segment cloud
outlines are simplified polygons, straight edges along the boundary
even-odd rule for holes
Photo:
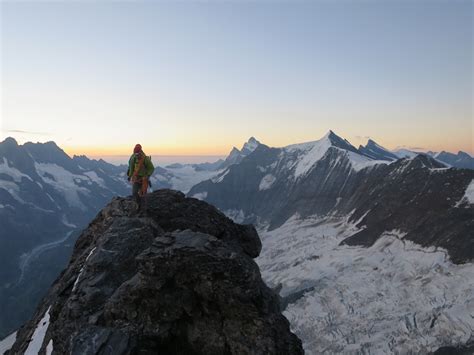
[[[4,132],[11,133],[16,133],[32,135],[37,135],[48,136],[52,133],[44,132],[29,131],[21,130],[11,129],[9,130],[4,130]]]
[[[360,140],[367,139],[371,139],[371,137],[369,136],[362,136],[358,135],[353,137],[357,138],[356,139]]]
[[[424,147],[415,146],[411,146],[401,145],[402,146],[398,146],[395,148],[396,150],[401,149],[406,149],[416,151],[427,151],[428,149]]]

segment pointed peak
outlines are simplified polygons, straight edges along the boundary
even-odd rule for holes
[[[323,139],[325,139],[329,140],[332,146],[345,150],[351,151],[358,154],[360,153],[357,150],[350,142],[343,138],[339,136],[331,130],[329,130],[329,131]]]
[[[387,149],[379,144],[375,141],[372,139],[368,139],[368,141],[366,145],[366,147],[374,147],[379,149],[384,150],[388,152],[388,149]]]
[[[333,137],[337,137],[337,135],[331,130],[329,130],[323,137],[322,139],[332,138]]]
[[[443,168],[447,165],[439,161],[425,153],[419,153],[410,160],[417,163],[419,163],[418,162],[422,164],[423,167],[432,168]]]
[[[351,145],[348,141],[337,134],[334,131],[330,130],[329,130],[323,138],[324,139],[328,139],[330,140],[332,144],[336,145],[341,142],[344,142],[350,145]]]
[[[260,144],[261,143],[252,136],[243,146],[241,150],[241,154],[242,153],[245,155],[247,155],[253,152]]]

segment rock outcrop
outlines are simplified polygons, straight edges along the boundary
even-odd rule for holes
[[[33,319],[20,330],[10,354],[20,354],[33,347],[41,353],[69,354],[221,354],[303,354],[301,342],[290,330],[288,321],[281,314],[278,296],[264,284],[253,258],[259,255],[261,244],[258,235],[252,226],[237,225],[213,207],[199,200],[186,198],[181,193],[169,190],[161,190],[148,195],[146,212],[137,214],[134,210],[134,203],[128,198],[115,198],[95,219],[78,239],[70,264],[54,284],[39,307]]]

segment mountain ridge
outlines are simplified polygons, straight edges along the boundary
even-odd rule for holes
[[[252,259],[260,253],[261,243],[254,227],[237,225],[213,207],[198,200],[186,198],[181,192],[161,190],[148,195],[147,212],[143,215],[136,215],[131,198],[117,198],[101,211],[79,238],[69,265],[52,287],[33,318],[19,331],[11,352],[15,354],[33,349],[43,351],[47,349],[56,353],[100,354],[105,347],[117,355],[138,352],[156,353],[160,351],[178,354],[235,353],[273,353],[302,354],[301,341],[290,331],[288,321],[281,315],[278,297],[261,280],[257,265]],[[43,329],[40,336],[37,330],[40,325]]]
[[[409,225],[404,223],[402,218],[396,222],[413,231],[423,221],[424,234],[421,239],[408,232],[408,237],[424,246],[430,243],[447,248],[455,261],[461,263],[470,260],[474,257],[465,243],[472,243],[469,228],[473,221],[471,207],[458,208],[459,201],[474,177],[474,171],[448,168],[442,163],[426,155],[418,155],[410,159],[400,159],[392,162],[371,160],[355,153],[328,144],[332,131],[321,140],[282,148],[272,148],[261,145],[238,165],[231,166],[219,179],[201,182],[190,190],[189,196],[199,196],[232,216],[244,216],[243,221],[254,223],[268,223],[270,230],[280,226],[295,214],[305,217],[312,215],[348,215],[355,210],[351,218],[356,221],[367,212],[366,221],[370,217],[371,225],[357,237],[347,240],[349,244],[360,243],[370,246],[383,232],[377,225],[378,221],[392,218],[395,207],[399,216],[406,216],[406,220],[411,220],[414,210],[420,218]],[[422,218],[422,208],[420,204],[428,208],[439,206],[429,225],[426,217]],[[442,216],[449,211],[453,221],[457,221],[458,225],[449,234],[445,227],[452,224]],[[432,237],[428,237],[428,232],[436,225],[441,228],[441,222],[436,223],[436,217],[446,221],[445,226]],[[410,215],[403,210],[406,206],[397,204],[402,199],[414,209]],[[447,242],[453,238],[453,232],[459,238],[460,244],[454,245]],[[378,206],[391,206],[383,212]],[[437,200],[434,190],[442,196]],[[412,181],[412,186],[407,185],[405,181]],[[392,196],[394,200],[388,200],[385,196]],[[426,197],[425,191],[429,192],[431,197]],[[339,138],[336,143],[345,142]]]

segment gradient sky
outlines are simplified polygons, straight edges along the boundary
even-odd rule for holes
[[[94,155],[127,154],[138,141],[151,154],[224,154],[253,135],[271,147],[318,139],[330,129],[357,145],[371,137],[388,148],[405,147],[453,151],[464,150],[474,155],[473,101],[473,2],[469,0],[421,1],[213,1],[197,2],[103,1],[1,2],[1,108],[0,137],[13,136],[21,142],[54,140],[68,152]]]

